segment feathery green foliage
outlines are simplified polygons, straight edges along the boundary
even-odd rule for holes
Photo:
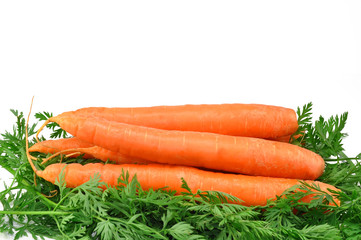
[[[314,151],[321,155],[326,160],[326,170],[319,180],[334,185],[343,191],[333,193],[342,201],[341,206],[330,205],[332,197],[315,186],[304,183],[287,190],[274,201],[270,201],[266,206],[247,207],[240,204],[225,203],[225,198],[234,202],[243,202],[227,193],[190,189],[183,179],[183,194],[177,195],[172,191],[163,189],[143,190],[136,177],[131,178],[127,172],[123,172],[118,179],[120,186],[116,187],[106,186],[105,191],[101,188],[105,183],[100,182],[98,175],[93,176],[89,181],[75,188],[67,188],[62,172],[55,185],[35,176],[27,160],[25,149],[25,120],[22,112],[11,110],[17,120],[12,132],[4,132],[0,141],[0,166],[13,175],[13,181],[0,192],[0,200],[2,208],[0,212],[0,232],[9,233],[16,239],[27,235],[37,239],[49,238],[54,239],[224,239],[292,239],[296,240],[315,239],[361,239],[361,191],[360,187],[361,171],[360,165],[361,155],[349,159],[344,153],[342,139],[347,136],[343,131],[347,117],[347,113],[326,120],[322,117],[312,123],[312,102],[297,110],[300,127],[292,139],[292,143]],[[66,137],[66,133],[55,124],[48,128],[53,131],[50,138]],[[80,157],[73,159],[62,159],[66,162],[78,162],[82,164],[97,161],[96,159],[85,160]],[[44,112],[35,114],[36,118],[41,121],[51,117],[51,113]],[[33,138],[36,133],[37,123],[28,127],[29,136]],[[298,201],[309,194],[314,194],[314,200],[308,203]],[[44,166],[37,164],[38,169],[43,169],[46,165],[61,160],[58,156]],[[298,187],[305,191],[294,191]],[[33,155],[42,158],[44,154]],[[36,141],[31,138],[29,145]]]

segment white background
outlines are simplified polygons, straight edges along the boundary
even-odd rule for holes
[[[314,105],[314,116],[328,116],[349,111],[349,119],[345,130],[350,136],[344,140],[347,155],[354,156],[361,152],[359,137],[361,133],[360,85],[361,81],[361,1],[1,1],[0,6],[0,132],[10,131],[15,120],[9,110],[15,109],[28,113],[31,99],[34,95],[33,113],[46,110],[55,114],[88,106],[143,106],[211,103],[262,103],[295,108],[311,101]],[[9,176],[1,168],[0,181],[10,181]],[[11,236],[0,235],[0,239],[13,239]]]

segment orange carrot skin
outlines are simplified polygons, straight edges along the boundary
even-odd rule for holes
[[[201,105],[158,106],[150,107],[124,108],[112,108],[96,107],[82,108],[75,111],[76,114],[104,118],[108,120],[149,127],[170,130],[210,132],[229,135],[265,138],[275,138],[281,136],[293,134],[297,130],[298,126],[296,112],[292,109],[277,106],[258,104],[203,104]]]
[[[272,139],[268,139],[271,140],[283,142],[289,143],[292,139],[291,140],[292,136],[293,135],[285,135],[287,136],[282,136]],[[292,137],[295,139],[297,139],[303,136],[302,134],[298,134],[298,135]]]
[[[126,156],[117,152],[111,151],[80,140],[80,139],[72,137],[74,138],[55,139],[53,140],[47,140],[40,142],[36,143],[29,148],[29,152],[39,152],[47,154],[53,154],[64,150],[77,149],[73,151],[68,151],[63,154],[70,154],[78,152],[82,154],[85,159],[95,158],[105,162],[109,160],[114,162],[118,164],[127,163],[148,163],[149,161],[132,157]],[[71,156],[76,158],[80,154],[76,154]]]
[[[285,135],[287,136],[282,136],[272,139],[269,140],[279,141],[282,142],[289,143],[291,138],[291,135]]]
[[[115,122],[97,118],[79,117],[66,113],[52,118],[51,120],[57,122],[63,129],[81,140],[90,142],[95,145],[132,157],[143,159],[153,162],[192,166],[250,175],[314,180],[321,176],[324,170],[325,164],[323,158],[311,151],[291,144],[255,138],[239,137],[202,132],[164,130]]]
[[[232,195],[244,201],[241,204],[249,206],[254,205],[265,205],[268,199],[274,199],[276,195],[280,195],[287,189],[299,183],[296,179],[275,178],[256,176],[250,176],[206,171],[191,167],[171,165],[155,164],[142,165],[134,164],[113,165],[109,164],[92,163],[84,165],[76,164],[67,164],[58,163],[50,165],[43,171],[38,172],[39,176],[50,182],[54,183],[61,170],[65,167],[65,179],[67,186],[72,188],[78,186],[87,181],[96,173],[99,173],[102,181],[112,186],[116,186],[119,177],[123,170],[129,173],[131,178],[135,173],[137,178],[143,189],[157,189],[166,187],[179,193],[186,190],[181,188],[181,179],[183,177],[193,192],[199,189],[204,191],[211,190],[224,192]],[[307,181],[305,182],[319,184],[321,189],[327,191],[327,188],[337,191],[335,187],[321,182],[313,181]],[[310,201],[312,197],[308,197],[302,201]]]
[[[53,139],[47,140],[37,143],[36,143],[29,148],[30,153],[31,152],[38,152],[50,154],[53,154],[60,151],[75,148],[87,148],[92,147],[95,145],[80,140],[76,138],[65,138],[63,139]]]
[[[109,160],[114,162],[117,164],[133,163],[144,164],[149,163],[149,161],[140,158],[132,157],[127,156],[118,152],[111,151],[107,149],[97,146],[93,146],[95,147],[87,148],[86,148],[80,151],[91,156],[94,158],[101,160],[105,162]]]

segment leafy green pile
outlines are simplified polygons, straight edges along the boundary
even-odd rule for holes
[[[75,188],[67,188],[62,173],[59,177],[59,181],[54,185],[40,178],[36,177],[27,160],[25,149],[25,139],[26,123],[22,112],[11,110],[17,120],[12,132],[4,132],[0,141],[0,165],[14,176],[11,185],[5,185],[5,190],[0,193],[0,199],[3,209],[0,213],[0,232],[11,234],[16,239],[30,234],[34,239],[43,239],[47,237],[53,239],[262,239],[361,239],[361,190],[360,186],[361,172],[360,162],[361,154],[352,158],[346,157],[341,140],[348,135],[342,132],[347,119],[347,113],[326,120],[322,117],[313,122],[311,112],[313,104],[309,103],[297,110],[300,128],[292,139],[293,143],[311,150],[321,155],[326,161],[325,173],[318,180],[334,185],[343,191],[332,193],[342,201],[341,207],[328,204],[332,197],[315,186],[304,183],[300,186],[305,192],[294,191],[295,187],[288,190],[275,201],[270,202],[265,206],[246,207],[241,205],[223,203],[225,198],[239,200],[224,193],[208,191],[192,192],[183,180],[184,192],[181,196],[164,189],[144,191],[135,177],[130,181],[129,175],[123,172],[118,181],[125,185],[115,188],[109,186],[104,192],[99,186],[104,185],[96,174],[89,182]],[[53,138],[65,136],[61,129],[54,124],[49,126]],[[85,160],[80,157],[70,159],[62,159],[63,162],[78,162],[82,164],[99,161],[95,159]],[[29,136],[33,137],[28,144],[34,144],[37,124],[28,127]],[[313,201],[309,203],[299,202],[301,198],[312,193],[317,193]],[[34,114],[39,121],[49,118],[51,114],[45,112]],[[51,164],[60,160],[59,156],[46,164]],[[41,169],[47,166],[37,164],[37,168]],[[47,157],[41,153],[36,157]]]

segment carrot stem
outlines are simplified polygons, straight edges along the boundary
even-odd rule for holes
[[[69,198],[67,197],[75,191],[79,189],[75,188],[74,188],[70,190],[65,196],[61,198],[59,202],[57,203],[53,209],[53,211],[57,211],[56,210],[66,198]]]
[[[55,211],[10,211],[4,210],[6,211],[0,211],[0,214],[4,214],[19,215],[64,215],[71,214],[71,212]]]
[[[35,137],[37,142],[40,142],[39,138],[38,137],[38,136],[40,133],[49,122],[51,121],[50,118],[46,120],[43,124],[38,130]]]

